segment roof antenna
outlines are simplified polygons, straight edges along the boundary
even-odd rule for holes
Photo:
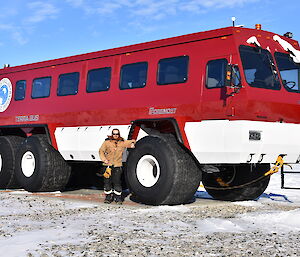
[[[236,16],[235,18],[234,16],[231,18],[232,22],[232,26],[235,27]]]

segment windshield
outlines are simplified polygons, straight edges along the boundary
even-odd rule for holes
[[[299,84],[300,80],[300,64],[296,64],[290,56],[290,55],[282,53],[276,52],[275,54],[275,58],[279,69],[281,78],[282,78],[282,82],[284,86],[288,91],[299,92],[300,92]]]
[[[271,89],[278,90],[280,89],[280,85],[272,56],[269,51],[261,48],[257,48],[242,45],[240,48],[240,53],[242,61],[244,73],[247,82],[250,86],[255,87]]]

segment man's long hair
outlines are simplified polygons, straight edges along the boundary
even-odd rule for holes
[[[108,139],[110,140],[123,141],[124,141],[124,137],[123,139],[120,135],[120,133],[119,129],[115,128],[112,130],[112,134],[110,135],[108,135]],[[113,136],[113,132],[115,131],[118,131],[118,138],[114,138]]]

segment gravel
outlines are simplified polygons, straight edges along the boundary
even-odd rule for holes
[[[20,191],[10,192],[3,190],[0,194],[1,205],[0,210],[0,250],[8,256],[31,256],[131,256],[274,256],[300,256],[300,238],[298,229],[287,229],[277,220],[269,221],[271,225],[260,225],[259,221],[271,214],[271,218],[283,213],[292,213],[300,208],[297,204],[280,204],[270,201],[256,202],[252,201],[248,204],[238,204],[207,199],[198,199],[189,205],[155,207],[132,203],[128,197],[123,205],[112,204],[108,205],[102,203],[104,197],[98,193],[94,200],[58,198],[61,194],[46,196],[42,194],[34,195]]]

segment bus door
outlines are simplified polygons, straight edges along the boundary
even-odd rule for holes
[[[228,56],[223,57],[215,58],[208,59],[206,63],[206,72],[202,94],[202,109],[203,119],[207,120],[210,119],[228,119],[230,116],[234,116],[236,111],[235,103],[237,102],[237,98],[240,98],[240,78],[239,67],[236,65],[229,65],[231,61],[232,57]],[[230,75],[230,78],[226,77]]]

